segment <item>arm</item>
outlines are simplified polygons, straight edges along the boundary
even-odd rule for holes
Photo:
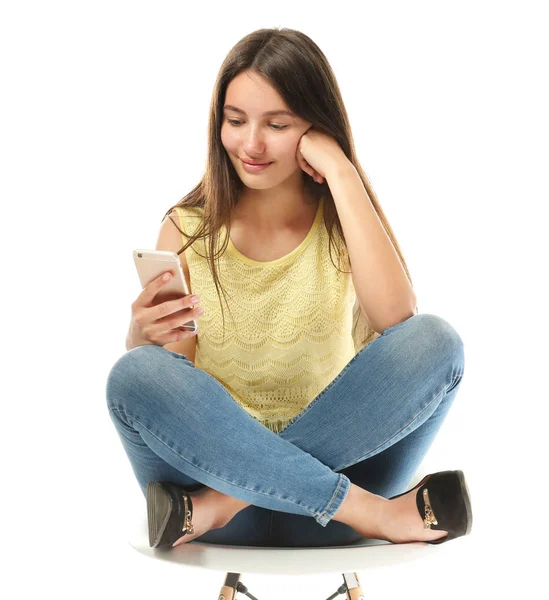
[[[172,218],[178,223],[178,214],[173,210],[162,222],[156,244],[156,250],[167,250],[177,252],[182,246],[182,236],[173,223]],[[168,343],[161,347],[177,353],[184,355],[194,364],[195,358],[197,339],[196,335],[177,341]],[[189,293],[192,293],[191,283],[189,270],[184,252],[179,255],[184,275],[187,281],[189,289]],[[129,351],[135,346],[131,339],[131,324],[127,335],[126,342],[126,350]]]
[[[174,225],[172,219],[184,230],[184,226],[180,223],[179,217],[174,209],[163,221],[158,236],[156,247],[157,250],[168,250],[176,252],[182,247],[184,239],[182,235]],[[162,347],[169,350],[186,356],[186,358],[194,364],[196,351],[197,336],[191,336],[191,337],[166,344]],[[188,266],[184,251],[179,256],[185,278],[187,282],[190,294],[192,294],[191,280]]]
[[[373,329],[380,334],[384,329],[415,315],[416,296],[394,248],[378,217],[357,171],[351,162],[338,164],[326,175],[326,179],[333,197],[344,234],[352,267],[352,279],[361,309]]]

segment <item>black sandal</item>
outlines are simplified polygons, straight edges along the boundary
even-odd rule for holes
[[[459,470],[443,471],[428,475],[412,489],[418,488],[416,499],[417,508],[424,521],[424,529],[443,530],[448,531],[448,535],[432,541],[428,541],[429,544],[440,544],[470,533],[472,526],[472,512],[469,492],[463,472]],[[389,498],[389,500],[400,497],[409,491]]]
[[[182,486],[169,482],[156,482],[152,481],[147,484],[146,496],[148,523],[149,545],[155,548],[165,548],[172,547],[175,542],[184,535],[194,533],[194,529],[192,524],[193,506],[190,495]]]

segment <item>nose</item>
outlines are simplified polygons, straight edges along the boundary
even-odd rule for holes
[[[265,145],[261,131],[259,126],[252,126],[248,129],[248,133],[245,137],[243,146],[245,151],[246,155],[252,157],[260,157],[264,153]]]

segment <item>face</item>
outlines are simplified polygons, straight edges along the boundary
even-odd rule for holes
[[[300,138],[312,124],[294,115],[265,115],[266,112],[284,110],[291,112],[275,89],[259,75],[250,71],[241,73],[232,80],[228,86],[224,106],[230,105],[236,108],[225,108],[221,130],[221,141],[237,173],[246,186],[256,189],[266,189],[274,186],[302,171],[295,157]],[[241,159],[271,164],[266,168],[256,172],[249,172],[245,168]]]

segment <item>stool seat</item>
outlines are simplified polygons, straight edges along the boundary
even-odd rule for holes
[[[307,548],[263,547],[221,545],[194,541],[169,549],[158,549],[149,547],[147,520],[146,516],[137,519],[130,529],[129,541],[131,546],[143,555],[153,558],[221,572],[291,575],[302,575],[350,572],[375,567],[386,567],[425,558],[428,553],[440,553],[440,547],[423,542],[415,542],[403,544],[394,544],[386,541],[366,538],[345,546],[338,546]]]

